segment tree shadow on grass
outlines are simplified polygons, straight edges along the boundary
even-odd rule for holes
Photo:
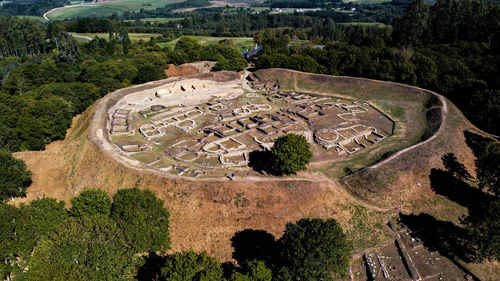
[[[161,275],[161,267],[165,266],[166,260],[166,256],[160,256],[153,252],[144,257],[144,263],[138,268],[138,272],[134,279],[141,281],[161,281],[165,280]]]
[[[268,150],[261,151],[259,150],[254,150],[256,151],[251,151],[249,154],[249,164],[248,164],[253,170],[258,172],[261,173],[273,174],[272,170],[271,169],[272,155],[270,151]]]
[[[469,238],[466,229],[458,226],[451,222],[438,220],[429,214],[422,213],[417,215],[405,215],[401,214],[401,222],[407,226],[411,231],[413,236],[420,238],[424,243],[425,246],[431,250],[436,250],[441,254],[450,258],[457,257],[468,262],[473,253],[470,249],[468,242]]]
[[[470,179],[472,178],[463,164],[459,162],[453,153],[449,153],[442,156],[443,163],[447,170],[435,169],[431,169],[431,172],[429,176],[432,190],[437,193],[469,209],[476,208],[483,203],[494,199],[494,197],[470,185],[465,179]]]
[[[264,261],[269,266],[273,258],[277,245],[277,243],[273,235],[263,230],[246,229],[235,233],[231,240],[231,244],[234,250],[232,256],[240,265],[247,261],[258,260]]]

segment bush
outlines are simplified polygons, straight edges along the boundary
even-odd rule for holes
[[[78,196],[71,199],[71,204],[72,206],[70,210],[72,216],[79,217],[83,216],[87,216],[100,215],[109,216],[111,207],[111,200],[107,193],[101,190],[93,189],[89,189],[91,190],[86,190],[80,193]]]
[[[27,187],[31,184],[31,172],[26,169],[25,163],[21,160],[14,158],[11,153],[5,150],[0,150],[0,202],[4,201],[10,197],[22,197],[26,195],[26,191]]]
[[[278,175],[289,174],[294,174],[296,171],[305,170],[313,156],[310,145],[304,136],[293,134],[288,134],[277,138],[271,151],[272,163],[271,168],[271,172]]]

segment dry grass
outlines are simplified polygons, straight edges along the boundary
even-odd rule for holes
[[[472,174],[474,157],[464,142],[463,130],[473,127],[452,104],[448,102],[449,112],[446,127],[443,134],[430,142],[368,173],[359,173],[344,179],[348,193],[332,181],[313,182],[309,181],[197,181],[167,178],[126,168],[102,152],[89,138],[89,124],[92,119],[93,107],[74,119],[73,126],[65,140],[50,144],[45,152],[16,152],[15,157],[22,158],[33,173],[33,184],[28,190],[27,198],[15,201],[16,203],[29,201],[44,196],[56,198],[67,202],[86,187],[100,188],[112,195],[120,188],[137,187],[151,190],[165,201],[165,206],[171,211],[171,234],[173,251],[189,249],[204,250],[224,261],[230,260],[232,251],[230,240],[234,233],[248,228],[265,230],[280,237],[287,221],[292,222],[304,217],[335,218],[342,224],[345,230],[356,238],[358,253],[362,248],[385,243],[388,238],[384,225],[389,214],[373,211],[366,202],[411,213],[427,212],[439,219],[457,222],[457,218],[465,212],[464,208],[433,192],[429,183],[430,168],[442,168],[441,157],[444,153],[453,152]],[[485,280],[494,280],[499,273],[498,263],[466,264],[466,267]],[[373,88],[367,88],[368,84],[358,81],[341,80],[338,84],[347,89],[351,87],[371,92]],[[299,176],[317,176],[320,171],[309,170]],[[393,109],[394,119],[406,118]],[[381,186],[375,188],[374,182],[381,182]],[[361,199],[353,198],[348,192],[356,195]],[[401,85],[400,92],[405,90]]]

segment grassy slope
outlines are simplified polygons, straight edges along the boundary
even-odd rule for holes
[[[51,19],[56,20],[60,20],[77,17],[100,16],[108,16],[114,13],[122,14],[125,11],[138,11],[141,9],[154,9],[159,7],[163,7],[173,2],[181,2],[177,0],[121,0],[119,1],[105,2],[90,6],[74,6],[56,10],[46,15]]]

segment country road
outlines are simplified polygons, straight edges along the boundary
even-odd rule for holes
[[[92,37],[79,35],[69,33],[74,37],[79,38],[86,39],[90,41],[94,40],[93,39]]]

